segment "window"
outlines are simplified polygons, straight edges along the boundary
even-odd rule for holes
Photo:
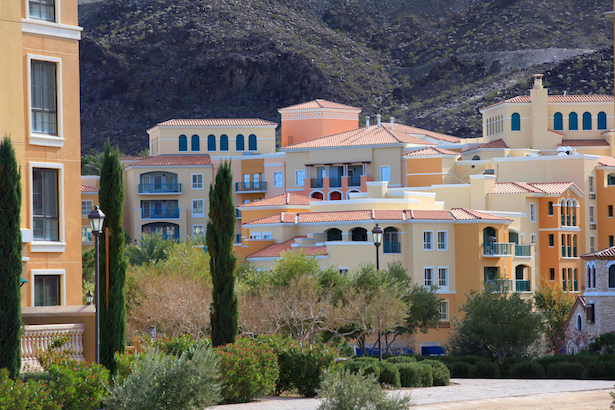
[[[531,233],[530,236],[530,243],[537,243],[537,234],[535,233]]]
[[[235,239],[236,243],[241,244],[242,242],[242,234],[236,234],[236,238]]]
[[[610,267],[609,265],[609,288],[615,288],[615,265],[611,265]]]
[[[590,238],[590,253],[593,252],[595,252],[595,238],[596,237],[592,236]]]
[[[250,239],[259,240],[261,240],[261,233],[254,233],[250,235]]]
[[[200,151],[200,137],[197,135],[193,135],[191,138],[191,151],[196,152]],[[215,141],[214,139],[214,143],[215,145]]]
[[[448,285],[448,268],[446,267],[439,267],[438,270],[438,286],[441,287],[447,287]]]
[[[305,171],[303,170],[296,170],[295,173],[295,186],[304,186],[305,175]]]
[[[424,231],[423,234],[423,250],[425,251],[429,251],[433,250],[433,231]]]
[[[245,149],[244,141],[244,137],[242,134],[238,134],[236,138],[236,151],[244,151]]]
[[[530,206],[530,222],[536,223],[536,205],[535,203],[531,203]]]
[[[588,180],[589,193],[594,193],[594,177],[589,175]]]
[[[179,138],[179,151],[182,152],[186,152],[187,150],[187,137],[184,135],[180,135]]]
[[[82,207],[82,217],[88,217],[89,213],[92,211],[93,205],[92,207],[93,203],[92,201],[81,201]]]
[[[380,167],[381,181],[385,181],[390,182],[390,166],[382,166]]]
[[[612,236],[609,236],[609,247],[613,247],[614,245],[614,236],[610,235]]]
[[[32,171],[32,196],[33,206],[32,210],[33,218],[33,238],[36,240],[49,241],[59,241],[59,192],[58,179],[59,173],[57,169],[44,169],[34,168]]]
[[[608,216],[609,218],[613,217],[613,205],[608,205]]]
[[[554,247],[554,234],[549,234],[549,247]]]
[[[437,234],[437,249],[440,251],[444,251],[448,250],[448,232],[446,231],[438,231]]]
[[[440,302],[439,308],[440,316],[440,320],[448,320],[448,302],[444,301],[442,302]]]
[[[253,134],[252,133],[249,137],[249,151],[256,151],[257,149],[257,139],[255,135]]]
[[[562,131],[563,129],[563,115],[559,112],[558,112],[554,114],[554,130],[557,131]]]
[[[597,126],[598,130],[606,130],[607,128],[607,116],[605,112],[599,112],[597,118],[598,122]]]
[[[590,206],[589,211],[589,221],[590,223],[594,223],[594,206]]]
[[[548,204],[548,216],[553,216],[554,214],[553,202],[551,201],[549,201]]]
[[[227,151],[229,150],[228,145],[228,136],[224,134],[220,136],[220,151]]]
[[[216,140],[215,136],[210,134],[208,137],[208,151],[216,151]]]
[[[205,231],[205,229],[204,225],[192,225],[192,236],[200,236],[204,235]]]
[[[29,0],[29,18],[36,19],[44,20],[46,21],[55,22],[55,9],[54,0]]]
[[[575,112],[571,112],[569,115],[569,130],[578,130],[578,116]]]
[[[272,233],[270,232],[266,232],[262,234],[263,236],[263,240],[271,240],[272,238]]]
[[[520,115],[517,113],[513,113],[511,117],[511,131],[520,131]]]
[[[424,268],[424,286],[426,286],[426,287],[434,285],[433,280],[433,273],[434,269],[431,267],[427,268]]]
[[[61,305],[61,275],[34,275],[34,306],[57,306]]]
[[[592,128],[592,120],[591,113],[587,112],[585,112],[582,117],[582,124],[583,130],[591,130]]]
[[[31,60],[31,110],[32,132],[40,134],[58,135],[58,124],[57,99],[58,95],[57,78],[57,64],[53,62]]]
[[[555,270],[554,268],[550,268],[549,270],[550,274],[549,279],[551,281],[555,281]]]
[[[354,241],[366,241],[368,240],[368,236],[366,228],[362,228],[358,227],[360,228],[356,228],[351,231],[351,240]]]
[[[92,233],[91,227],[82,227],[82,242],[93,242]]]
[[[342,241],[342,231],[336,228],[333,228],[327,231],[327,241]]]
[[[194,199],[196,200],[192,200],[192,216],[195,217],[204,217],[204,200],[202,199]]]
[[[260,174],[256,173],[257,174],[253,174],[252,184],[252,188],[256,190],[260,190],[261,189],[260,182]]]
[[[204,189],[203,178],[203,174],[192,174],[192,189]]]
[[[273,175],[274,183],[274,187],[283,187],[283,173],[281,172],[274,172]]]

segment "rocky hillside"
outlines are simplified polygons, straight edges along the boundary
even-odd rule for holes
[[[169,118],[258,117],[279,122],[277,108],[318,97],[362,107],[364,114],[394,115],[398,121],[463,137],[475,137],[481,132],[478,108],[528,91],[533,73],[543,73],[552,93],[613,93],[613,27],[601,14],[612,9],[610,0],[267,0],[81,0],[80,23],[84,29],[81,45],[81,90],[82,150],[100,149],[107,136],[126,153],[136,153],[147,147],[146,129]]]

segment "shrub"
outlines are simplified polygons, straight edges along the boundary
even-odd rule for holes
[[[426,360],[420,363],[428,364],[432,367],[433,375],[433,386],[445,386],[450,384],[450,372],[447,366],[441,362],[436,360]]]
[[[399,363],[396,364],[398,371],[400,375],[400,381],[401,387],[419,387],[421,384],[420,374],[420,370],[418,364],[414,363]]]
[[[458,378],[465,378],[469,377],[471,368],[472,367],[469,363],[460,361],[461,362],[455,362],[450,364],[449,367],[451,377]]]
[[[109,372],[103,365],[88,363],[79,363],[75,361],[68,361],[59,365],[52,365],[47,371],[49,378],[49,387],[51,396],[66,409],[95,410],[100,408],[100,404],[107,392],[107,382],[109,378]]]
[[[615,353],[615,334],[611,333],[603,333],[596,338],[593,342],[588,345],[588,349],[593,352],[597,352],[611,354]]]
[[[540,364],[545,370],[546,371],[550,365],[556,363],[560,363],[565,360],[566,356],[559,355],[556,355],[552,356],[545,356],[538,358],[534,360],[535,362]]]
[[[131,364],[131,373],[120,382],[116,382],[109,390],[109,396],[104,400],[107,410],[119,410],[196,409],[216,405],[220,400],[219,363],[219,357],[210,349],[197,351],[190,359],[187,354],[180,357],[158,353],[148,353],[138,358]]]
[[[487,359],[483,357],[467,355],[468,356],[463,356],[458,358],[459,361],[462,361],[467,363],[471,365],[475,365],[478,362],[486,361]]]
[[[611,361],[596,361],[588,364],[587,369],[587,379],[606,379],[608,380],[615,379],[615,363]]]
[[[387,358],[387,361],[393,363],[416,363],[417,361],[415,357],[413,356],[394,356]]]
[[[525,361],[516,364],[512,366],[509,372],[509,377],[513,378],[524,379],[530,379],[545,378],[545,370],[541,365],[536,362],[532,361]]]
[[[484,359],[476,362],[476,364],[470,367],[469,377],[474,378],[499,378],[500,376],[499,367],[497,363],[488,361]]]
[[[344,367],[348,371],[355,374],[361,372],[364,376],[373,375],[378,380],[380,376],[380,368],[377,361],[352,360],[346,363]]]
[[[397,389],[401,387],[400,378],[400,373],[397,367],[394,363],[383,361],[379,365],[381,371],[380,373],[379,382]]]
[[[556,379],[581,379],[585,377],[585,366],[579,363],[573,363],[563,362],[561,363],[553,363],[548,366],[546,374],[547,378]]]
[[[48,347],[44,350],[36,347],[35,352],[36,356],[43,369],[47,370],[50,366],[62,364],[70,359],[70,357],[74,352],[68,344],[70,340],[70,334],[63,334],[57,333],[54,334]]]
[[[221,360],[221,371],[223,383],[222,390],[222,395],[226,403],[243,403],[251,401],[256,398],[273,392],[279,373],[277,358],[273,350],[244,338],[233,344],[229,344],[215,349],[219,353]]]
[[[505,357],[500,366],[500,376],[503,377],[509,377],[510,368],[520,362],[520,359],[515,357]]]
[[[62,406],[51,397],[47,384],[41,381],[32,380],[25,382],[20,380],[14,381],[9,378],[9,373],[7,369],[0,369],[0,409],[21,410],[28,410],[32,409],[43,410],[60,410]]]
[[[364,376],[360,373],[356,374],[343,369],[340,373],[326,372],[321,383],[321,387],[318,392],[318,397],[323,399],[317,410],[344,410],[367,409],[376,409],[399,410],[406,409],[412,404],[410,396],[399,396],[395,397],[387,396],[376,381],[374,375]]]
[[[211,340],[208,338],[195,338],[191,335],[184,335],[169,339],[157,339],[153,345],[164,353],[173,355],[179,357],[186,353],[191,357],[196,351],[202,350],[207,348],[211,348]]]
[[[425,363],[418,363],[420,383],[421,388],[422,387],[429,387],[433,386],[433,370],[431,366],[429,364]]]

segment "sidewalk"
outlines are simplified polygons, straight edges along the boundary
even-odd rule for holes
[[[388,394],[411,394],[415,405],[414,410],[420,410],[422,405],[429,405],[441,403],[448,403],[468,401],[500,399],[514,397],[559,393],[582,392],[600,390],[610,390],[614,388],[615,381],[595,380],[547,380],[543,379],[533,380],[493,379],[451,379],[451,386],[444,386],[428,388],[419,388],[393,391]],[[216,409],[225,410],[316,410],[319,404],[319,399],[275,397],[264,397],[260,401],[251,403],[217,406]]]

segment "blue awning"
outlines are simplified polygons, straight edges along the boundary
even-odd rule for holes
[[[445,351],[443,347],[437,346],[429,346],[427,347],[422,347],[421,350],[421,354],[424,356],[445,356]]]

